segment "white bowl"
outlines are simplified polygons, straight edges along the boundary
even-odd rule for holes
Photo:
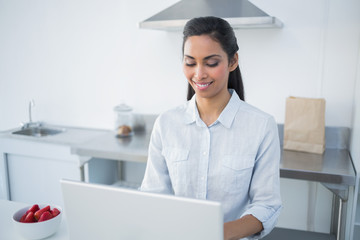
[[[25,207],[15,212],[12,219],[15,231],[17,232],[25,238],[28,239],[41,239],[49,236],[55,233],[58,229],[61,222],[62,215],[62,211],[61,207],[55,205],[51,205],[49,204],[52,210],[55,206],[60,212],[60,214],[53,218],[42,222],[26,223],[19,222],[21,217],[28,209],[32,207],[32,206]],[[39,205],[40,209],[48,205]]]

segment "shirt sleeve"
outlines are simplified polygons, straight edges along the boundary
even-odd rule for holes
[[[141,185],[140,190],[149,192],[169,194],[173,194],[173,190],[168,171],[167,165],[164,157],[162,154],[162,150],[161,127],[159,118],[158,117],[156,121],[155,121],[149,145],[148,154],[148,158],[144,178]]]
[[[263,138],[256,156],[251,184],[249,190],[250,204],[246,211],[241,215],[243,216],[251,214],[252,215],[262,222],[264,229],[258,234],[249,237],[249,239],[257,239],[263,237],[272,231],[276,224],[282,208],[282,205],[280,193],[280,171],[279,167],[280,161],[280,146],[277,125],[273,117],[269,118],[265,127]]]

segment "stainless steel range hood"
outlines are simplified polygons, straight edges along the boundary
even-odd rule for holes
[[[231,24],[233,28],[281,28],[283,24],[281,21],[274,17],[270,16],[266,13],[247,0],[183,0],[178,2],[153,16],[139,23],[139,28],[149,29],[170,30],[181,30],[189,19],[196,17],[205,16],[215,16],[220,17],[226,20]]]

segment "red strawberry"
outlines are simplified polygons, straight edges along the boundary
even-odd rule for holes
[[[34,213],[40,209],[38,205],[39,204],[35,204],[26,212],[29,213],[30,211]]]
[[[20,218],[20,222],[24,222],[27,214],[27,212]]]
[[[36,204],[34,205],[25,212],[27,213],[23,213],[25,214],[20,218],[20,222],[24,222],[25,219],[28,213],[31,212],[35,213],[38,209],[39,211],[39,207],[38,204]]]
[[[54,217],[53,216],[49,211],[45,211],[45,213],[44,211],[38,221],[39,222],[45,221],[50,219]]]
[[[24,221],[25,223],[29,223],[36,222],[35,218],[34,217],[34,213],[33,212],[29,212],[26,217]]]
[[[54,217],[60,214],[60,211],[56,208],[54,208],[51,210],[50,211],[53,216]]]
[[[40,216],[45,212],[50,211],[50,207],[49,205],[39,210],[34,213],[34,216],[36,220],[39,220]]]

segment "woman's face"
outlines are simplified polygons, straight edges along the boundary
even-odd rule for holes
[[[215,41],[207,35],[202,35],[198,36],[192,36],[187,39],[184,46],[183,71],[189,83],[193,88],[198,97],[211,98],[218,96],[220,94],[228,94],[227,86],[229,73],[235,69],[238,63],[237,54],[235,56],[231,64],[229,64],[228,57],[219,43]]]

